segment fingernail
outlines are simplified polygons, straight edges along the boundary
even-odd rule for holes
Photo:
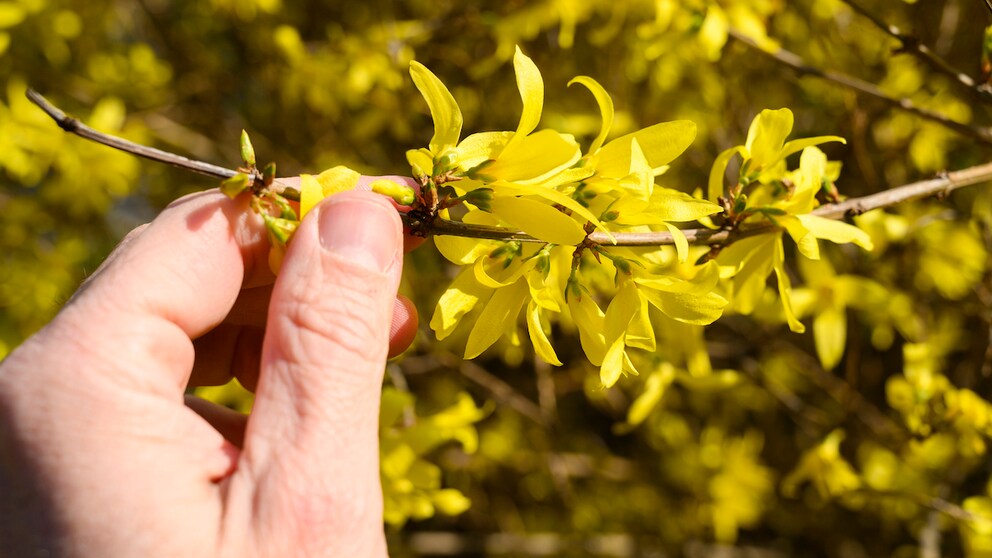
[[[319,210],[319,236],[321,244],[326,250],[367,269],[378,272],[388,271],[397,258],[400,242],[400,221],[395,210],[383,200],[372,198],[373,194],[358,192],[345,192],[334,196],[322,205]]]

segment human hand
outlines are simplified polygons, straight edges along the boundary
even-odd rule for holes
[[[267,265],[265,231],[242,197],[234,201],[212,191],[183,198],[127,238],[49,325],[0,364],[0,556],[386,556],[378,459],[378,411],[384,360],[407,346],[416,330],[416,314],[408,300],[394,302],[402,264],[403,241],[399,216],[386,198],[365,192],[346,192],[326,200],[302,221],[274,282]],[[234,375],[257,394],[250,418],[183,397],[186,386],[222,383]]]

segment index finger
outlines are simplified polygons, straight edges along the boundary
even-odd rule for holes
[[[245,284],[272,282],[267,262],[268,243],[262,221],[250,211],[246,197],[231,200],[215,190],[186,196],[172,204],[111,260],[66,307],[53,324],[56,329],[67,326],[78,342],[97,349],[92,351],[106,360],[96,367],[105,373],[109,367],[118,375],[137,375],[140,383],[163,382],[171,388],[185,386],[194,359],[191,340],[207,332],[225,319]]]

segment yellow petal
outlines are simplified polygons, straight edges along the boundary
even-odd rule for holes
[[[500,243],[493,241],[455,236],[442,235],[432,237],[436,247],[445,258],[458,265],[468,265],[474,263],[477,259],[493,250]],[[491,214],[480,210],[473,210],[464,215],[462,219],[464,223],[492,226],[498,226],[499,220]],[[441,217],[448,218],[447,211],[443,210]]]
[[[458,275],[438,301],[429,326],[435,331],[438,340],[442,340],[452,333],[463,316],[474,308],[478,301],[492,294],[492,289],[483,286],[476,281],[471,268],[465,268]]]
[[[740,146],[736,146],[728,149],[720,153],[715,160],[711,168],[708,185],[708,199],[713,202],[717,201],[719,197],[723,196],[725,187],[724,181],[727,167],[731,158],[736,155],[745,153],[744,149]]]
[[[458,162],[461,170],[466,171],[488,160],[495,160],[505,148],[514,134],[510,132],[497,131],[499,132],[483,132],[470,135],[458,144]]]
[[[572,136],[559,133],[553,130],[543,130],[517,140],[517,135],[497,157],[495,161],[483,171],[486,176],[511,182],[522,182],[526,181],[539,182],[547,179],[555,174],[572,166],[581,156],[580,147]]]
[[[314,176],[307,174],[302,174],[300,177],[300,220],[316,205],[323,199],[323,195],[321,187]]]
[[[847,143],[844,137],[836,136],[815,136],[817,137],[803,138],[789,141],[785,143],[779,155],[779,159],[783,159],[793,154],[804,150],[808,147],[814,146],[830,142],[838,142],[843,144]]]
[[[655,351],[657,347],[654,329],[650,320],[649,308],[649,304],[646,298],[640,297],[640,306],[628,326],[625,337],[625,341],[626,345],[649,351]]]
[[[568,300],[568,306],[573,320],[579,332],[580,342],[584,352],[593,366],[601,366],[606,352],[606,344],[603,331],[605,315],[589,294],[584,294],[580,296],[570,296]]]
[[[600,377],[604,386],[610,387],[618,380],[623,371],[625,356],[625,333],[636,312],[640,309],[640,300],[637,287],[632,283],[628,283],[619,290],[607,309],[604,320],[604,340],[607,348],[600,369]]]
[[[413,171],[414,177],[419,179],[422,175],[428,175],[432,172],[433,166],[433,158],[429,150],[425,149],[417,149],[406,151],[406,158]]]
[[[428,104],[434,124],[435,131],[429,145],[431,151],[435,156],[440,155],[447,149],[455,146],[459,139],[463,120],[460,109],[447,87],[428,69],[417,61],[411,61],[410,72],[416,86]]]
[[[776,219],[786,230],[795,242],[799,251],[805,256],[811,260],[819,260],[820,256],[818,244],[815,236],[811,235],[809,231],[802,224],[800,220],[795,217],[790,215]]]
[[[775,250],[773,254],[773,266],[777,279],[779,293],[785,314],[790,330],[797,333],[805,333],[805,327],[798,319],[793,311],[791,299],[791,282],[787,274],[784,269],[784,253],[780,236],[775,244]]]
[[[869,251],[873,249],[873,244],[870,236],[864,231],[859,228],[837,220],[829,219],[809,214],[796,216],[812,236],[840,244],[847,243],[853,243]]]
[[[603,231],[613,240],[612,235],[603,226],[597,217],[573,198],[551,188],[540,185],[521,184],[517,183],[512,184],[501,182],[493,185],[496,194],[537,196],[564,207],[570,210],[576,215],[590,222],[598,229]]]
[[[621,181],[621,185],[630,193],[637,197],[638,199],[647,201],[653,193],[654,187],[654,177],[652,170],[640,145],[635,137],[631,142],[631,155],[630,160],[629,173],[626,179]]]
[[[678,157],[694,140],[696,133],[696,125],[690,121],[674,121],[657,124],[613,140],[603,146],[598,155],[597,171],[604,177],[622,178],[629,173],[632,149],[632,141],[636,138],[638,143],[651,167],[656,171]]]
[[[841,361],[846,345],[846,315],[843,307],[831,305],[827,307],[821,312],[815,315],[813,319],[813,328],[814,338],[817,354],[825,370],[832,370]]]
[[[710,261],[703,265],[695,267],[695,274],[689,278],[683,278],[670,275],[637,275],[634,279],[637,283],[651,289],[675,293],[693,293],[698,294],[713,291],[720,277],[719,266],[716,261]]]
[[[577,245],[582,242],[586,235],[581,225],[573,219],[550,205],[526,198],[502,197],[495,197],[491,203],[491,210],[505,222],[537,238],[550,243],[562,245]]]
[[[602,85],[592,78],[587,76],[577,76],[568,83],[568,87],[574,83],[578,83],[586,87],[593,95],[597,103],[601,113],[602,121],[600,132],[593,141],[587,153],[591,155],[596,153],[604,143],[614,120],[614,105],[611,98]]]
[[[664,223],[664,224],[672,235],[676,248],[679,263],[684,263],[688,260],[689,252],[689,244],[683,232],[677,227],[669,223]]]
[[[779,159],[779,154],[782,150],[785,140],[792,131],[794,120],[793,112],[786,108],[775,110],[764,110],[753,120],[749,130],[745,146],[747,153],[747,157],[751,162],[750,171],[755,171],[769,166]]]
[[[816,147],[808,147],[802,152],[795,192],[787,202],[777,205],[787,212],[797,214],[806,213],[812,210],[816,204],[815,197],[821,188],[822,181],[825,175],[828,162],[825,154]]]
[[[775,243],[781,243],[781,233],[775,233],[746,238],[732,244],[717,257],[717,261],[721,268],[732,270],[734,291],[731,304],[735,310],[743,314],[750,314],[763,294],[768,276],[772,270]]]
[[[648,376],[640,393],[628,409],[627,418],[627,424],[635,426],[643,422],[661,401],[667,388],[672,382],[675,377],[675,370],[669,362],[662,362],[659,369]]]
[[[640,292],[649,302],[669,317],[678,321],[691,324],[702,325],[710,324],[720,317],[728,301],[714,292],[700,294],[690,293],[666,292],[645,288]]]
[[[527,297],[528,289],[526,281],[518,281],[514,285],[496,290],[479,317],[469,336],[466,346],[464,358],[469,359],[475,358],[497,341],[500,337],[515,321]]]
[[[527,322],[530,339],[537,355],[546,362],[555,366],[562,366],[561,362],[557,356],[547,336],[542,323],[540,315],[540,306],[532,299],[528,305],[527,316]]]
[[[336,166],[322,172],[316,176],[316,180],[320,184],[322,193],[325,198],[331,195],[345,191],[351,190],[356,186],[361,175],[356,171],[344,166]]]
[[[504,268],[502,261],[487,257],[483,257],[476,260],[473,269],[476,279],[481,284],[488,287],[496,289],[508,286],[514,283],[534,267],[536,261],[533,259],[527,260],[522,263],[518,261],[509,268]],[[499,278],[494,278],[489,269],[500,272],[496,274]]]
[[[531,59],[522,53],[518,45],[514,57],[514,67],[517,85],[523,104],[521,116],[516,132],[510,142],[511,146],[530,134],[539,124],[543,108],[544,86],[542,77],[539,70]]]
[[[696,221],[706,216],[721,212],[722,208],[714,203],[691,196],[682,192],[666,188],[657,188],[651,198],[648,211],[660,217],[665,221],[680,222]]]
[[[535,267],[530,270],[526,276],[528,283],[532,300],[543,309],[560,313],[561,309],[558,299],[554,296],[555,292],[550,288],[547,273],[543,273]]]

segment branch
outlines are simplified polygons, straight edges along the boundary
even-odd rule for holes
[[[944,174],[935,178],[897,187],[875,194],[817,208],[811,214],[826,218],[837,219],[857,215],[873,210],[893,206],[904,202],[937,195],[944,196],[959,188],[992,180],[992,162]],[[28,98],[44,110],[62,129],[98,143],[153,160],[221,179],[229,178],[239,172],[137,144],[93,129],[66,114],[46,101],[40,94],[29,89]],[[424,223],[404,213],[400,213],[404,224],[431,235],[446,235],[503,241],[544,242],[523,232],[505,228],[476,225],[436,218],[432,223]],[[731,229],[712,230],[704,228],[682,230],[689,244],[727,245],[744,238],[779,230],[777,226],[767,223]],[[605,232],[593,232],[588,235],[589,241],[606,246],[652,246],[673,245],[676,241],[670,232],[611,232],[616,244]],[[274,190],[290,199],[299,199],[299,192],[293,185],[276,179]]]
[[[39,93],[28,87],[26,94],[27,98],[45,112],[63,130],[103,145],[154,161],[163,163],[200,174],[223,180],[239,174],[239,171],[229,169],[132,142],[112,135],[97,131],[73,117],[69,116],[60,109],[52,104]],[[277,182],[280,192],[294,190],[290,186]]]
[[[938,497],[921,494],[917,494],[896,490],[890,490],[866,488],[856,489],[852,493],[883,498],[892,498],[907,499],[926,509],[941,513],[958,522],[966,524],[978,521],[985,522],[983,517],[977,516],[958,505]]]
[[[874,15],[854,0],[842,0],[848,7],[868,20],[876,27],[900,42],[900,50],[918,57],[937,71],[944,74],[964,87],[983,101],[992,101],[992,91],[977,84],[973,78],[966,74],[957,70],[933,52],[930,48],[915,37],[904,33],[898,27],[886,23]]]
[[[731,28],[727,32],[734,39],[779,63],[791,68],[801,75],[809,75],[827,80],[855,91],[878,99],[892,106],[943,126],[960,134],[987,145],[992,145],[992,131],[988,128],[976,127],[953,120],[939,113],[919,106],[907,98],[898,99],[888,95],[875,85],[855,77],[835,71],[822,69],[806,64],[800,56],[790,51],[782,49],[772,52],[762,48],[750,38]]]

